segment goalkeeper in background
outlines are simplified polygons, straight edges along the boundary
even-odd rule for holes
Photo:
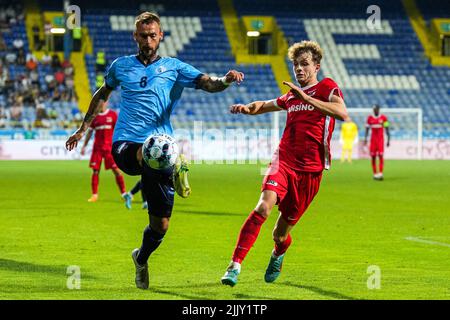
[[[358,128],[356,124],[349,118],[344,122],[342,123],[340,135],[340,144],[342,145],[341,162],[342,163],[346,161],[346,158],[349,163],[352,163],[352,157],[353,147],[358,141]]]

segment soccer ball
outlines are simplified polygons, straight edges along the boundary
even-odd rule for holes
[[[142,148],[142,152],[143,158],[146,163],[150,168],[160,170],[166,169],[171,167],[175,164],[179,154],[179,149],[177,144],[174,138],[166,134],[160,133],[149,136],[145,141]]]

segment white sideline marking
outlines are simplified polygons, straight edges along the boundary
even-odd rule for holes
[[[448,247],[450,248],[450,244],[441,242],[433,241],[429,240],[425,240],[417,237],[407,237],[404,239],[411,241],[412,241],[429,244],[434,245],[436,245]]]

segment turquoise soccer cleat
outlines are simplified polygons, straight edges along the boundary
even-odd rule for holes
[[[125,202],[125,206],[127,209],[131,209],[132,203],[132,196],[127,191],[127,193],[123,195],[123,198]]]
[[[285,254],[279,255],[281,256],[276,257],[272,255],[270,259],[269,264],[266,270],[265,277],[265,281],[269,283],[274,282],[279,276],[281,272],[284,255]]]
[[[227,270],[224,275],[221,279],[222,284],[231,286],[232,287],[237,284],[238,278],[239,273],[240,273],[238,269],[227,269]]]

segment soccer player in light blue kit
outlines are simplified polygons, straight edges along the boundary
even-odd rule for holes
[[[164,133],[172,135],[173,131],[170,121],[170,116],[180,98],[184,88],[195,88],[210,92],[219,92],[224,90],[233,82],[240,83],[244,78],[244,74],[235,70],[228,71],[226,75],[220,78],[208,76],[190,65],[182,62],[176,58],[160,57],[157,52],[163,33],[158,15],[150,12],[145,12],[136,17],[135,24],[136,28],[133,35],[140,52],[136,55],[120,57],[113,61],[105,77],[105,83],[93,95],[89,108],[80,127],[66,142],[66,147],[69,151],[75,148],[94,118],[110,95],[113,89],[120,86],[121,90],[121,101],[119,117],[114,132],[112,153],[115,161],[121,170],[130,175],[141,175],[143,191],[148,202],[149,224],[144,230],[141,248],[133,250],[132,256],[136,269],[135,283],[138,288],[147,289],[149,284],[148,266],[147,262],[150,255],[160,245],[168,228],[173,206],[175,189],[183,198],[187,196],[189,192],[187,181],[187,164],[184,159],[170,170],[161,171],[150,169],[142,159],[142,144],[148,136],[157,133]]]

